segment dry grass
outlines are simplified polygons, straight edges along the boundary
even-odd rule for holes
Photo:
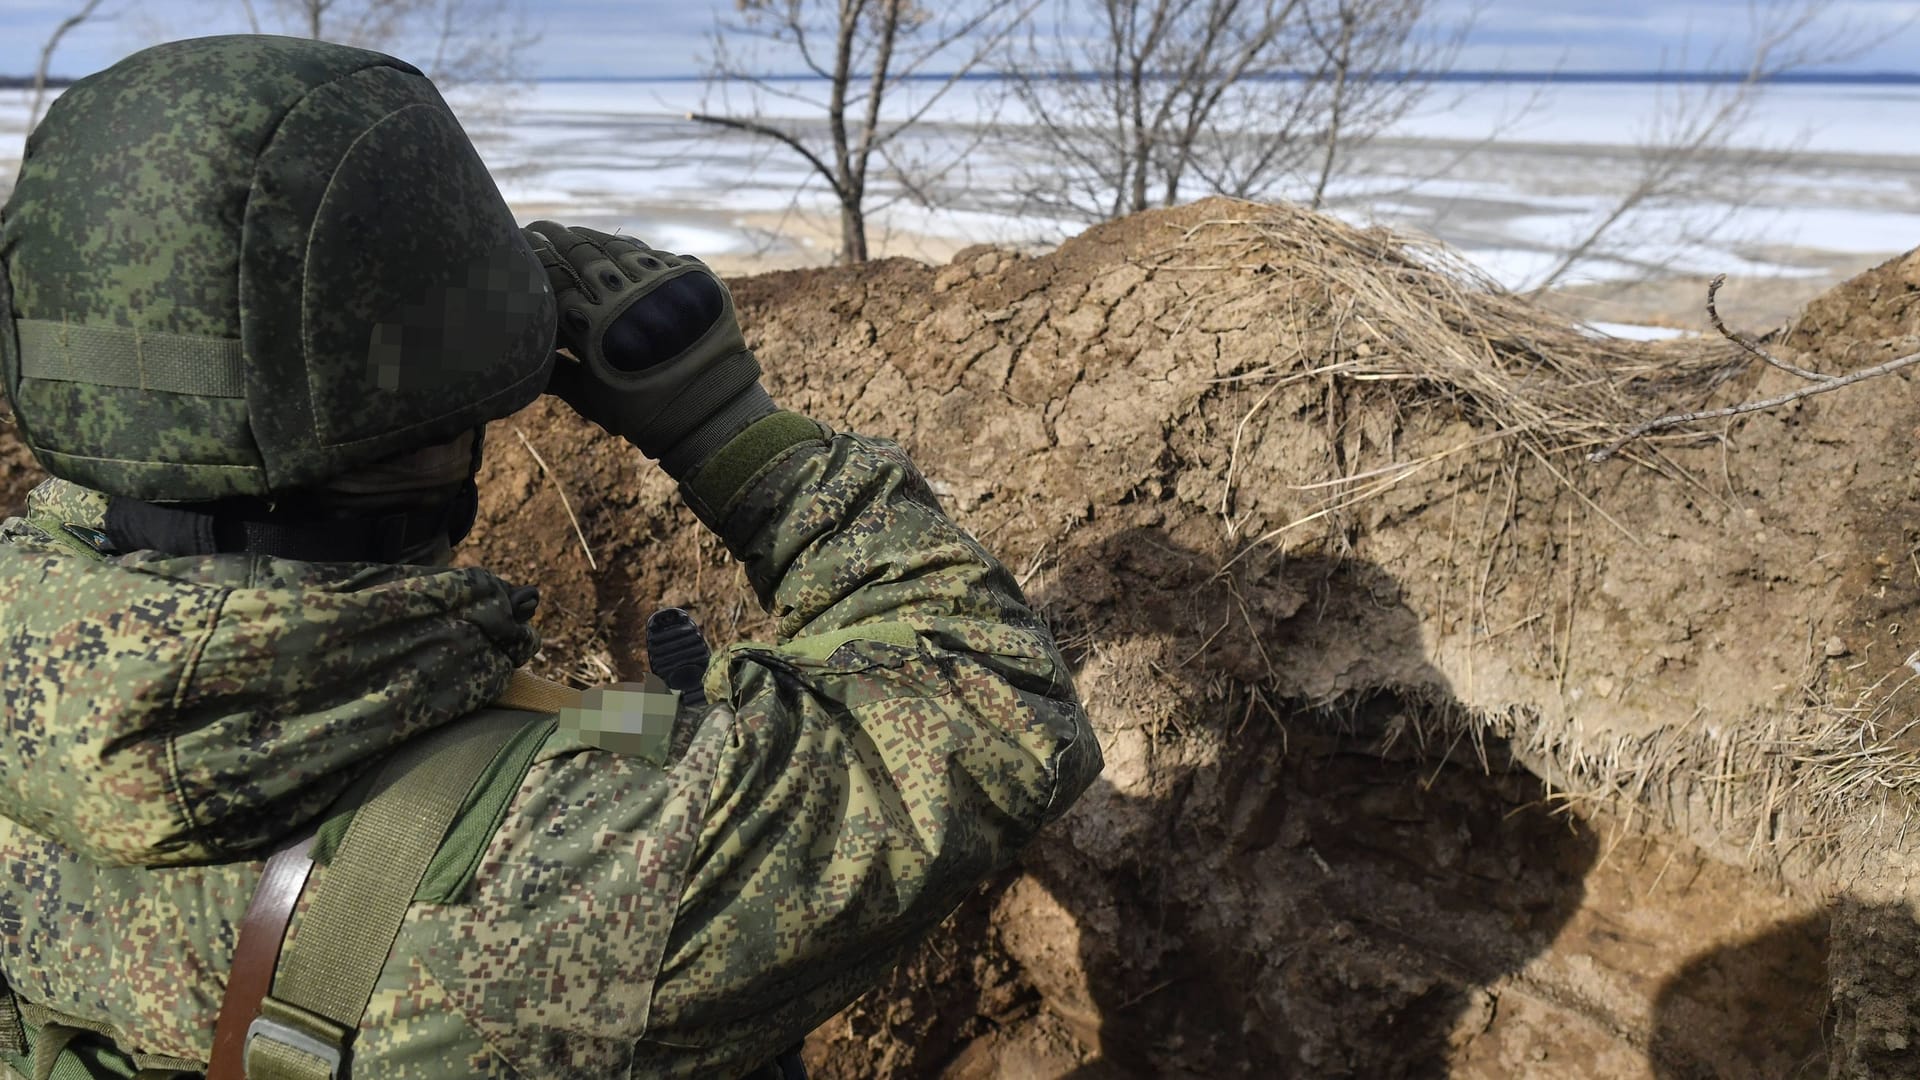
[[[1503,433],[1529,441],[1544,451],[1584,450],[1605,445],[1636,422],[1682,397],[1699,395],[1744,368],[1750,360],[1730,341],[1700,338],[1655,343],[1622,341],[1589,333],[1527,299],[1508,293],[1475,267],[1436,242],[1379,227],[1362,229],[1295,206],[1246,203],[1244,216],[1214,218],[1191,226],[1152,263],[1159,270],[1239,271],[1247,291],[1271,291],[1274,273],[1293,279],[1295,295],[1315,297],[1321,310],[1307,313],[1302,325],[1325,328],[1321,350],[1303,349],[1302,362],[1335,377],[1408,380],[1459,404]]]
[[[1633,833],[1683,838],[1723,862],[1749,868],[1806,895],[1833,896],[1883,884],[1861,880],[1879,869],[1905,868],[1920,857],[1920,817],[1911,794],[1920,790],[1920,751],[1910,737],[1920,720],[1901,719],[1885,705],[1891,694],[1878,684],[1858,690],[1854,707],[1840,705],[1816,688],[1803,686],[1801,705],[1730,722],[1696,723],[1691,717],[1638,734],[1589,733],[1573,718],[1551,721],[1529,707],[1490,712],[1471,709],[1456,701],[1415,697],[1379,736],[1384,754],[1404,745],[1428,760],[1469,762],[1488,772],[1517,762],[1545,782],[1547,801],[1589,820],[1606,820],[1617,830],[1614,843]],[[1346,730],[1338,707],[1321,709],[1331,727]]]

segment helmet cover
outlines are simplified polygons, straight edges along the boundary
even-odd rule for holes
[[[12,197],[0,214],[0,376],[26,442],[49,473],[115,496],[186,503],[299,491],[368,463],[436,443],[517,410],[542,393],[550,371],[556,305],[546,278],[474,148],[440,94],[418,69],[380,53],[302,39],[252,35],[181,40],[142,51],[66,89],[31,136]]]

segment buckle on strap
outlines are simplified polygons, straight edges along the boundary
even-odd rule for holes
[[[244,1071],[248,1080],[338,1080],[345,1075],[346,1047],[353,1033],[309,1011],[269,996],[261,1000],[260,1014],[248,1025],[243,1053]]]

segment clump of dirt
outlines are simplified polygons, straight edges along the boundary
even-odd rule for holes
[[[1833,373],[1870,366],[1920,349],[1920,250],[1886,262],[1812,301],[1790,324],[1784,339],[1789,346],[1829,361]]]
[[[1108,758],[1104,778],[1007,880],[969,902],[891,981],[815,1035],[809,1053],[822,1076],[1657,1076],[1782,1076],[1912,1068],[1907,990],[1884,947],[1907,939],[1908,791],[1920,770],[1899,726],[1909,606],[1920,604],[1911,444],[1919,423],[1906,374],[1720,426],[1657,438],[1600,467],[1583,456],[1641,417],[1780,391],[1793,380],[1715,341],[1652,345],[1601,340],[1494,288],[1438,250],[1291,210],[1213,200],[1102,226],[1040,258],[972,248],[943,268],[905,261],[748,277],[734,291],[775,397],[834,426],[901,441],[954,514],[1006,562],[1062,637]],[[583,683],[637,676],[643,620],[658,605],[688,606],[719,642],[772,633],[727,556],[637,452],[547,400],[490,429],[481,518],[464,558],[543,589],[541,671]],[[1829,293],[1779,339],[1801,362],[1838,371],[1912,348],[1913,257]]]

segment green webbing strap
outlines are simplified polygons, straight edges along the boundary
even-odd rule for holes
[[[0,975],[0,1053],[23,1056],[25,1052],[25,1035],[17,1001],[4,977]]]
[[[205,1072],[205,1064],[191,1059],[158,1054],[126,1053],[120,1050],[121,1040],[113,1025],[82,1018],[29,1002],[22,1009],[0,981],[0,999],[13,1004],[21,1040],[17,1049],[0,1046],[0,1051],[27,1058],[33,1080],[96,1080],[96,1075],[78,1055],[66,1053],[77,1036],[92,1033],[112,1045],[112,1053],[132,1060],[132,1080],[166,1080],[173,1077],[197,1077]],[[8,1078],[20,1075],[2,1061],[0,1068]],[[110,1075],[125,1075],[117,1070]]]
[[[245,383],[241,340],[154,332],[113,326],[77,325],[50,320],[16,319],[22,378],[86,383],[208,397],[245,398]]]
[[[33,1047],[30,1062],[33,1080],[92,1080],[92,1074],[77,1056],[65,1054],[66,1049],[75,1038],[82,1034],[91,1033],[110,1043],[116,1043],[116,1032],[112,1025],[79,1017],[26,1001],[21,1011],[32,1036]]]
[[[152,1077],[161,1077],[183,1074],[198,1076],[206,1071],[206,1063],[173,1056],[135,1053],[129,1055],[136,1069],[135,1080]]]
[[[69,1043],[81,1033],[81,1028],[63,1024],[48,1024],[41,1027],[35,1040],[31,1057],[32,1080],[51,1080],[56,1074],[56,1066],[60,1061]],[[70,1067],[64,1072],[71,1075],[75,1070]],[[86,1076],[85,1070],[79,1070],[79,1076]]]
[[[345,1054],[396,940],[409,905],[452,820],[482,771],[527,719],[523,716],[486,715],[444,727],[403,746],[386,764],[342,840],[293,939],[279,961],[271,991],[248,1033],[244,1067],[249,1080],[326,1080],[344,1075]]]

